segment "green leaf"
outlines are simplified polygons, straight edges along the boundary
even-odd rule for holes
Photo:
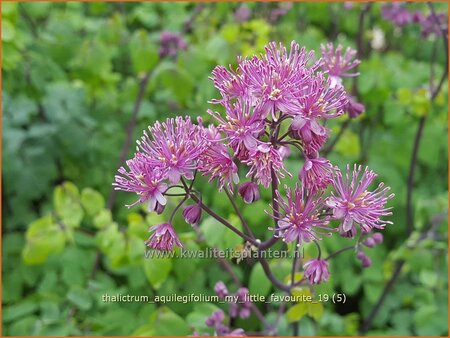
[[[105,204],[105,202],[103,196],[98,192],[90,188],[84,188],[81,194],[81,202],[88,215],[93,216],[97,214],[104,208]]]
[[[92,306],[93,302],[92,298],[90,294],[87,290],[77,286],[73,286],[70,290],[67,295],[67,299],[73,304],[81,310],[85,311],[89,310]]]
[[[172,262],[170,258],[162,257],[153,257],[145,260],[145,262],[143,263],[145,275],[146,275],[147,279],[153,287],[153,288],[158,289],[160,288],[169,275],[169,274],[172,269]]]
[[[165,307],[152,315],[154,319],[155,336],[185,336],[191,334],[192,332],[189,326],[182,318],[172,311]]]
[[[205,241],[208,245],[209,246],[213,247],[218,245],[222,240],[223,239],[224,231],[226,231],[226,228],[216,220],[213,218],[209,216],[202,223],[200,228],[201,228],[205,238]]]
[[[298,303],[292,307],[286,312],[286,316],[289,324],[290,323],[291,323],[299,321],[303,316],[307,314],[308,310],[308,307],[306,303]]]
[[[107,209],[102,209],[94,218],[93,223],[96,228],[101,229],[105,228],[106,227],[112,223],[112,217],[111,210]]]
[[[25,316],[35,312],[38,308],[38,304],[36,302],[28,300],[26,300],[19,303],[9,306],[4,307],[3,312],[4,310],[3,315],[2,317],[4,322],[9,322],[17,320],[17,319]]]
[[[256,264],[253,268],[251,274],[250,273],[249,286],[249,290],[251,294],[266,295],[267,295],[269,291],[271,288],[271,283],[266,276],[262,267],[261,264]]]
[[[49,215],[37,220],[31,223],[28,228],[26,234],[27,243],[22,252],[22,256],[25,263],[29,265],[41,264],[45,262],[50,254],[56,254],[61,252],[65,245],[65,235],[61,227],[54,223],[53,217]]]
[[[131,57],[133,68],[136,73],[144,73],[149,71],[154,68],[158,61],[159,57],[158,47],[153,43],[151,41],[148,34],[145,30],[139,30],[134,33],[132,37],[129,45]]]
[[[54,205],[56,213],[61,219],[64,227],[66,225],[70,227],[75,228],[79,226],[83,218],[84,214],[82,207],[80,203],[80,198],[78,189],[72,182],[66,182],[61,185],[56,187],[54,191],[53,200]]]

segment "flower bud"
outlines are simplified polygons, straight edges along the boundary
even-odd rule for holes
[[[164,209],[165,209],[165,205],[163,205],[158,202],[156,202],[155,209],[152,211],[155,211],[158,215],[163,213]]]
[[[359,251],[356,256],[361,262],[363,267],[366,268],[370,267],[372,265],[372,261],[371,260],[364,252],[360,251]]]
[[[222,281],[218,281],[220,282],[217,282],[214,288],[215,293],[220,297],[218,298],[223,298],[229,294],[228,290],[224,283]]]
[[[363,244],[368,247],[371,248],[375,246],[376,246],[377,243],[376,242],[373,237],[368,237],[364,242],[363,240]]]
[[[188,206],[183,210],[183,216],[185,220],[188,224],[194,225],[198,225],[201,217],[201,213],[202,211],[200,205],[196,204]]]
[[[245,203],[249,204],[259,200],[260,196],[259,189],[257,184],[253,182],[247,182],[243,184],[238,188],[238,192],[243,199]]]
[[[376,244],[381,244],[383,241],[383,235],[380,233],[374,233],[372,237]]]

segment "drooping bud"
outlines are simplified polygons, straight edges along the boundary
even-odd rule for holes
[[[359,251],[356,256],[361,262],[363,267],[366,268],[370,267],[372,265],[372,261],[371,260],[364,252],[360,251]]]
[[[381,244],[383,241],[383,235],[380,233],[374,233],[372,237],[376,244]]]
[[[191,225],[198,225],[200,221],[201,217],[202,210],[200,206],[201,205],[195,204],[193,205],[187,206],[183,211],[183,216],[186,222]]]
[[[243,199],[245,203],[250,204],[260,199],[260,196],[259,189],[257,184],[253,182],[248,182],[244,183],[238,188],[238,192]]]

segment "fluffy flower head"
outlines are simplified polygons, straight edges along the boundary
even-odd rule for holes
[[[178,183],[182,175],[187,179],[192,179],[198,157],[204,150],[206,146],[205,142],[205,138],[200,127],[192,124],[190,118],[175,117],[167,119],[164,123],[157,122],[152,126],[148,128],[150,132],[144,131],[144,135],[138,143],[138,150],[142,151],[149,159],[149,161],[153,167],[157,167],[166,172],[169,180],[174,184]]]
[[[159,168],[154,168],[150,160],[145,156],[140,153],[137,153],[134,158],[127,161],[126,163],[129,168],[129,172],[122,166],[118,171],[120,175],[115,175],[115,183],[113,183],[115,190],[119,190],[136,193],[139,197],[137,201],[130,205],[127,205],[128,208],[140,203],[148,202],[148,211],[156,211],[166,204],[166,199],[163,195],[168,185],[162,182],[166,177],[165,171]]]
[[[148,246],[154,249],[164,251],[172,251],[174,246],[182,247],[182,244],[179,239],[175,231],[170,223],[164,223],[153,226],[149,228],[149,232],[153,232],[149,239],[144,243]]]
[[[287,188],[287,200],[283,199],[278,190],[276,193],[276,200],[282,210],[282,215],[278,216],[273,216],[278,222],[278,226],[275,230],[277,237],[281,237],[287,243],[297,240],[298,244],[307,243],[313,240],[319,240],[319,235],[328,235],[332,229],[327,227],[329,220],[325,217],[319,218],[319,209],[323,202],[320,196],[312,196],[306,197],[305,190],[301,188],[297,184],[294,190]]]
[[[377,175],[366,167],[362,172],[362,166],[354,165],[353,171],[349,170],[351,166],[347,165],[346,179],[344,180],[341,172],[336,168],[332,183],[335,190],[332,194],[332,196],[327,199],[326,204],[333,209],[333,214],[336,219],[341,219],[342,223],[339,230],[344,233],[352,230],[354,223],[359,224],[363,232],[367,234],[372,228],[383,229],[386,224],[393,224],[389,221],[382,220],[381,217],[391,215],[390,208],[386,208],[385,205],[389,199],[393,198],[394,194],[387,195],[390,189],[381,182],[374,191],[368,191],[367,189]]]

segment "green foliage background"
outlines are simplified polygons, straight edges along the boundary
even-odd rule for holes
[[[138,207],[129,210],[122,206],[134,200],[132,194],[120,193],[112,211],[105,207],[118,164],[119,156],[143,75],[152,70],[133,136],[137,140],[144,128],[156,120],[178,115],[206,116],[207,100],[219,96],[208,77],[215,64],[235,64],[235,56],[260,53],[267,42],[274,40],[289,44],[292,39],[318,52],[321,43],[329,41],[355,47],[361,3],[346,11],[341,3],[297,3],[276,22],[269,22],[271,10],[282,5],[248,3],[253,15],[247,22],[238,23],[233,14],[240,4],[232,3],[70,3],[2,3],[2,116],[2,180],[3,335],[189,335],[196,331],[212,334],[203,322],[219,304],[185,304],[105,303],[101,298],[103,294],[155,295],[200,293],[213,294],[212,288],[218,280],[224,280],[231,290],[235,290],[229,276],[215,260],[143,259],[148,226],[165,219],[166,215],[147,214]],[[367,316],[392,273],[395,259],[406,259],[401,276],[375,320],[369,333],[377,335],[446,335],[448,330],[447,316],[447,162],[447,84],[432,106],[427,96],[433,38],[421,40],[418,26],[397,29],[380,17],[380,4],[373,4],[362,34],[364,50],[358,83],[360,98],[368,110],[360,118],[353,120],[330,156],[331,162],[342,167],[353,162],[369,165],[395,191],[393,225],[386,228],[384,244],[367,251],[373,262],[372,268],[363,270],[350,251],[331,262],[332,276],[330,283],[315,289],[317,293],[346,293],[347,304],[325,303],[322,309],[308,311],[298,306],[279,319],[278,335],[292,335],[289,320],[300,320],[301,335],[356,335],[362,319]],[[196,249],[213,245],[222,248],[240,246],[240,239],[205,216],[200,228],[206,240],[200,241],[180,217],[175,219],[176,228],[187,248]],[[405,234],[406,184],[414,136],[420,116],[427,116],[416,172],[414,196],[414,230],[409,239]],[[159,35],[162,30],[182,32],[188,18],[193,18],[192,29],[182,35],[189,45],[176,59],[158,59]],[[251,261],[233,265],[235,272],[253,293],[267,294],[275,292],[258,265]],[[271,193],[263,190],[263,199],[253,207],[244,207],[244,214],[258,236],[267,236],[268,216],[264,213]],[[213,185],[203,180],[199,186],[207,202],[235,224],[236,218],[231,207]],[[386,46],[380,52],[370,47],[374,27],[385,33]],[[271,260],[278,278],[285,279],[291,270],[287,260]],[[250,319],[233,323],[251,332],[263,330],[261,324],[253,314]],[[442,45],[438,43],[435,73],[438,78],[446,65]],[[332,252],[346,244],[345,240],[334,237],[325,243],[327,251]],[[302,165],[297,154],[288,160],[287,168],[295,174]],[[271,324],[276,322],[277,306],[263,310]],[[346,117],[341,117],[329,125],[336,135]],[[427,238],[416,245],[415,240],[425,231]],[[446,4],[440,2],[435,8],[447,12]],[[428,11],[426,4],[414,4],[415,8]],[[434,222],[439,226],[432,232],[426,231]]]

